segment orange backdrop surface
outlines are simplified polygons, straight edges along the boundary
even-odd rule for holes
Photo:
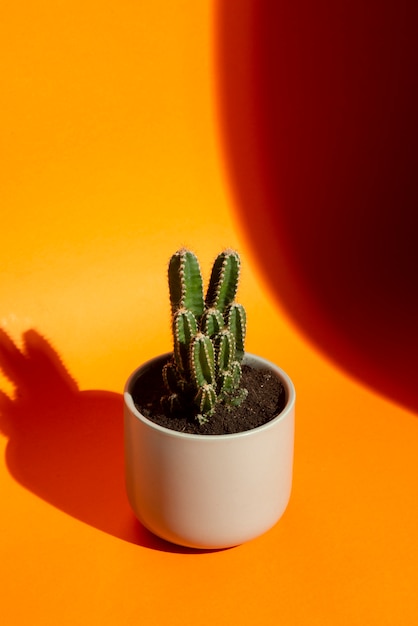
[[[300,322],[273,292],[251,240],[251,226],[243,223],[229,179],[219,119],[217,13],[213,2],[61,2],[3,3],[0,25],[0,183],[1,205],[0,250],[0,389],[0,589],[2,622],[6,625],[179,624],[391,625],[416,623],[417,608],[418,546],[417,540],[418,416],[353,379],[310,342]],[[247,349],[273,360],[290,374],[297,388],[297,420],[293,493],[281,522],[259,539],[233,549],[201,553],[174,547],[153,537],[134,520],[124,493],[121,394],[126,377],[139,363],[170,348],[169,312],[165,270],[169,255],[184,244],[196,250],[206,275],[213,257],[226,245],[241,250],[243,270],[239,299],[247,308],[249,323]]]

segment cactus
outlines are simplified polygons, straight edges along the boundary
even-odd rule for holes
[[[185,249],[181,249],[170,258],[168,274],[172,315],[179,309],[184,308],[192,313],[199,320],[204,311],[203,289],[203,284],[199,264],[195,255],[191,252]]]
[[[168,393],[163,399],[163,406],[171,412],[182,409],[192,408],[199,423],[205,423],[214,412],[217,404],[221,402],[229,406],[239,405],[248,393],[240,387],[241,377],[241,362],[243,357],[246,328],[246,316],[244,306],[235,302],[240,272],[240,259],[237,252],[228,249],[218,255],[213,266],[205,299],[203,295],[203,282],[198,261],[195,255],[189,250],[181,249],[172,256],[169,263],[168,276],[172,317],[173,356],[163,369],[163,380]]]
[[[238,285],[240,266],[240,258],[236,252],[231,250],[227,250],[218,255],[214,263],[205,301],[206,308],[215,308],[224,313],[229,305],[234,301]]]
[[[227,316],[227,327],[233,335],[235,340],[237,360],[241,362],[244,355],[244,347],[246,327],[246,313],[244,308],[241,304],[233,303],[229,309]]]

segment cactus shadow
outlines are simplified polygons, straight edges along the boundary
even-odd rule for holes
[[[123,440],[123,394],[102,390],[80,390],[75,380],[66,369],[58,353],[38,331],[31,329],[23,334],[23,349],[19,349],[4,330],[0,328],[0,369],[15,387],[14,398],[0,391],[0,430],[9,438],[6,450],[6,462],[9,472],[19,484],[63,512],[103,532],[128,542],[161,551],[192,554],[201,552],[171,544],[156,537],[138,522],[131,511],[125,492]]]

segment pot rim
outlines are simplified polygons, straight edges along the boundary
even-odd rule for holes
[[[247,437],[274,427],[278,422],[284,420],[287,416],[294,409],[296,394],[294,385],[287,373],[274,363],[260,356],[246,352],[244,356],[244,362],[256,362],[259,368],[266,368],[271,370],[279,377],[285,388],[286,396],[286,404],[280,413],[265,424],[256,427],[242,432],[217,435],[197,434],[186,433],[174,430],[161,426],[144,416],[136,407],[134,403],[131,391],[133,385],[142,372],[150,367],[155,363],[163,359],[168,359],[172,354],[172,352],[166,352],[148,360],[134,370],[129,377],[126,382],[123,395],[125,404],[131,413],[146,426],[167,436],[183,439],[203,441],[208,440],[215,441],[238,438]]]

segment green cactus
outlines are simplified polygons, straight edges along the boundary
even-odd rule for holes
[[[229,370],[235,360],[236,352],[236,348],[235,339],[232,333],[227,329],[223,329],[215,338],[214,342],[216,350],[216,361],[217,371],[220,373]]]
[[[196,318],[192,312],[184,308],[177,310],[173,317],[174,360],[180,373],[185,374],[189,373],[190,367],[189,349],[192,340],[197,333],[198,327]]]
[[[204,310],[203,287],[203,282],[198,261],[195,255],[191,252],[185,249],[181,249],[171,257],[169,265],[168,275],[170,292],[170,297],[172,312],[173,315],[178,309],[182,308],[191,311],[199,320]]]
[[[223,329],[225,325],[225,321],[223,316],[221,312],[217,309],[213,308],[208,308],[204,313],[202,317],[201,323],[201,327],[203,332],[210,337],[213,337],[217,334]]]
[[[234,301],[238,285],[240,266],[240,259],[237,252],[230,250],[226,250],[217,257],[213,266],[210,281],[206,295],[205,304],[207,308],[215,308],[219,310],[224,314],[230,304]]]
[[[215,259],[205,299],[203,295],[203,282],[198,261],[195,255],[189,250],[181,249],[172,256],[169,263],[168,275],[171,307],[174,350],[172,360],[163,368],[163,380],[168,393],[163,399],[163,406],[172,412],[181,409],[192,408],[200,424],[206,422],[214,412],[217,403],[221,402],[229,406],[240,404],[246,396],[246,390],[241,388],[241,362],[244,355],[244,346],[246,327],[246,316],[244,306],[235,302],[240,270],[240,259],[237,252],[229,250],[223,252]]]
[[[236,357],[239,362],[241,362],[244,355],[244,348],[246,328],[246,313],[244,307],[238,303],[233,303],[228,311],[226,323],[228,328],[235,338],[236,348]]]

